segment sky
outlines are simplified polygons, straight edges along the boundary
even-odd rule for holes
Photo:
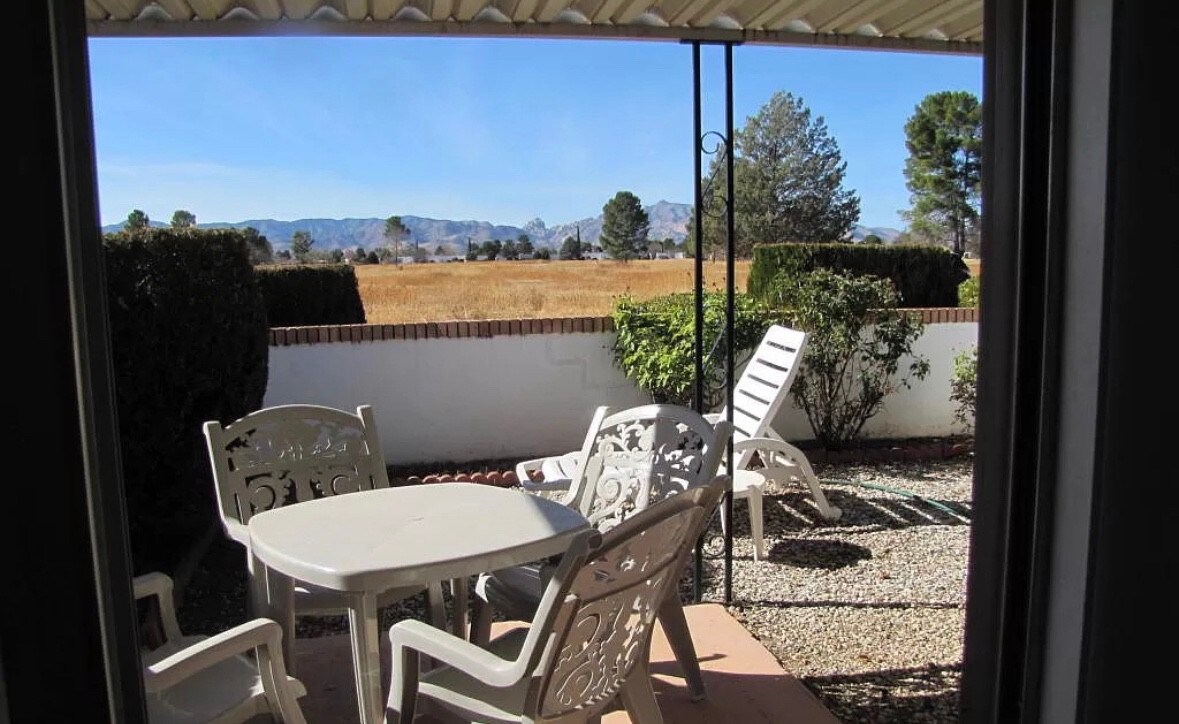
[[[691,204],[693,192],[691,50],[669,42],[342,37],[338,38],[93,39],[89,42],[102,224],[120,223],[134,207],[163,222],[180,207],[195,213],[198,222],[409,215],[521,226],[536,217],[551,225],[594,216],[618,190],[630,190],[647,205],[662,200]],[[982,57],[851,50],[745,46],[734,49],[734,118],[738,128],[780,89],[801,98],[814,115],[823,117],[848,166],[843,185],[861,196],[861,225],[905,228],[899,212],[910,204],[904,181],[904,124],[924,95],[945,90],[967,90],[981,97]],[[724,130],[722,49],[705,47],[702,53],[705,129]]]

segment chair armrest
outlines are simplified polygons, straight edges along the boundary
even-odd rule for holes
[[[281,657],[281,627],[274,621],[260,618],[245,623],[191,645],[145,668],[145,688],[148,693],[153,693],[173,686],[201,671],[219,663],[235,655],[244,653],[259,647],[267,647],[272,658],[285,670]]]
[[[133,578],[134,599],[139,600],[153,596],[157,598],[157,604],[165,640],[169,641],[178,640],[181,635],[176,615],[173,597],[173,580],[167,575],[161,572],[152,572]]]
[[[541,470],[547,462],[558,459],[565,456],[556,456],[528,460],[518,463],[516,467],[516,474],[521,488],[530,492],[558,492],[567,491],[572,483],[571,479],[564,477],[553,479],[544,479],[540,481],[532,480],[531,473]]]
[[[400,621],[392,626],[389,633],[394,667],[401,659],[401,650],[408,649],[423,654],[453,667],[491,686],[506,687],[518,682],[521,675],[515,661],[507,661],[488,651],[442,630],[420,621],[410,619]]]
[[[223,519],[222,522],[227,536],[248,548],[250,543],[250,535],[248,526],[236,520],[228,519]]]

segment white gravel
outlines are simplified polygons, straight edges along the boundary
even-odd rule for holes
[[[922,496],[924,500],[853,484],[825,484],[831,502],[844,510],[843,518],[834,524],[821,520],[807,493],[795,487],[766,491],[765,530],[768,561],[752,562],[746,503],[736,503],[732,613],[843,722],[956,722],[961,667],[972,472],[972,458],[935,461],[816,467],[819,478],[886,487]],[[723,600],[719,524],[708,547],[706,600]],[[933,503],[947,505],[949,513]]]

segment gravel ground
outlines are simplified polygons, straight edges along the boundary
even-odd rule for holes
[[[839,482],[824,485],[831,502],[844,510],[842,519],[832,524],[821,519],[808,494],[797,488],[768,490],[764,500],[767,561],[753,562],[745,502],[737,502],[734,532],[733,602],[729,609],[793,674],[799,677],[840,720],[847,723],[956,722],[962,660],[966,569],[973,460],[966,458],[920,462],[815,466],[820,478]],[[179,612],[183,630],[193,633],[213,633],[245,620],[245,567],[242,547],[218,536],[202,559],[187,588]],[[717,524],[706,549],[704,600],[723,601],[721,541]],[[299,617],[297,636],[304,637],[347,632],[346,617]],[[424,598],[421,594],[382,611],[382,629],[405,617],[423,618]],[[861,485],[885,487],[917,494],[921,500]],[[682,590],[691,592],[689,579]]]

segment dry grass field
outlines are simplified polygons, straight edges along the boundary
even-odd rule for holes
[[[364,265],[355,267],[367,321],[376,324],[460,320],[602,316],[610,314],[614,298],[625,293],[642,298],[693,290],[693,259],[620,262],[612,261],[538,261],[411,264],[407,265]],[[705,262],[705,289],[724,290],[725,262]],[[736,289],[744,292],[751,262],[736,261]]]

